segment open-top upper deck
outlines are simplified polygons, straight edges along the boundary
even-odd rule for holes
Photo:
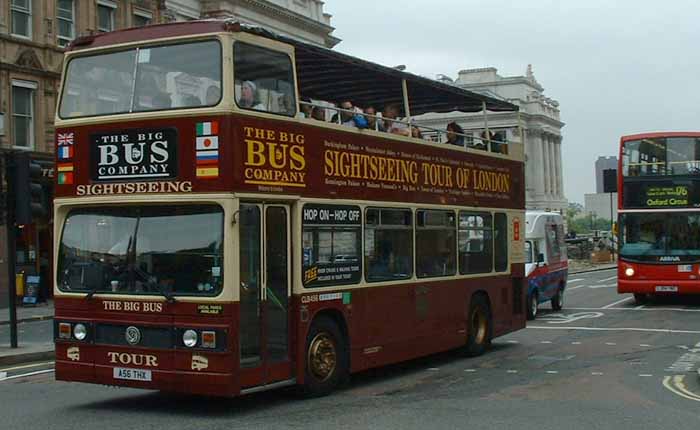
[[[342,197],[364,200],[390,200],[471,206],[524,208],[523,150],[521,142],[484,142],[496,152],[430,141],[384,131],[300,117],[301,97],[340,115],[346,113],[325,102],[350,100],[357,106],[397,106],[405,130],[415,128],[410,116],[430,112],[517,111],[517,106],[452,86],[233,22],[212,20],[152,26],[80,38],[71,47],[65,66],[60,109],[57,113],[57,197],[162,193],[224,192],[274,193],[310,197]],[[264,99],[259,105],[245,107],[240,95],[251,82]],[[117,68],[119,75],[99,69],[102,59]],[[159,104],[164,95],[168,102]]]

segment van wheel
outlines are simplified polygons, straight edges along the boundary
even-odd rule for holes
[[[468,319],[468,324],[467,343],[465,349],[466,354],[470,356],[477,356],[482,354],[487,350],[491,343],[492,331],[492,317],[489,304],[486,298],[482,295],[477,295],[472,298],[469,310]]]
[[[560,286],[556,294],[551,300],[551,305],[553,310],[558,311],[562,310],[564,303],[564,289]]]
[[[303,392],[306,396],[313,397],[322,396],[328,394],[347,379],[349,359],[345,341],[336,323],[327,317],[322,316],[314,320],[307,336],[305,360],[305,378],[303,386]]]
[[[527,320],[533,320],[536,318],[538,311],[538,295],[537,291],[533,291],[532,294],[528,295],[528,299]]]

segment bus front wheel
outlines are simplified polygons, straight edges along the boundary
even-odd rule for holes
[[[491,343],[492,331],[492,317],[488,300],[482,295],[477,295],[472,298],[469,310],[468,319],[468,328],[466,350],[466,354],[470,356],[477,356],[482,354],[487,350]]]
[[[345,341],[336,323],[330,318],[322,316],[314,320],[307,336],[305,359],[305,378],[303,386],[303,391],[305,395],[313,397],[326,395],[346,380],[348,371],[348,355]]]

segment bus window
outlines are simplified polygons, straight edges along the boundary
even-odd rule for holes
[[[492,217],[490,213],[459,212],[459,219],[458,241],[459,251],[459,258],[460,274],[485,273],[491,272],[493,264]]]
[[[357,206],[319,205],[306,204],[303,209],[302,245],[303,269],[303,282],[305,287],[315,287],[331,285],[342,285],[358,283],[361,277],[361,209]]]
[[[412,253],[413,247],[412,212],[408,209],[388,209],[368,208],[365,215],[365,253],[366,277],[369,282],[388,280],[407,279],[411,277],[413,270],[413,257]]]
[[[237,106],[243,109],[264,111],[293,117],[296,113],[296,101],[294,93],[294,83],[292,63],[288,55],[278,52],[241,42],[237,42],[234,46],[235,98]]]
[[[507,215],[502,213],[496,213],[494,221],[494,236],[495,258],[495,272],[504,272],[508,270],[508,230]]]
[[[416,260],[417,276],[422,278],[455,275],[456,265],[456,246],[455,237],[456,233],[455,216],[453,211],[419,210],[416,213]]]
[[[122,51],[72,58],[68,63],[59,114],[62,119],[133,112],[218,105],[221,96],[221,49],[218,40],[153,47],[146,47]]]

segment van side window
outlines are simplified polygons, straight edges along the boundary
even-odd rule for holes
[[[412,277],[413,267],[413,242],[412,211],[407,209],[367,208],[365,215],[365,255],[366,279],[370,282],[389,280],[406,279]]]
[[[548,259],[550,263],[557,262],[561,261],[561,251],[560,240],[557,225],[553,224],[546,224],[545,227],[545,236],[547,249]],[[562,237],[563,240],[563,234]]]
[[[296,116],[296,102],[293,70],[291,60],[287,54],[236,41],[234,51],[235,100],[238,107],[242,109],[270,112],[287,116]]]
[[[507,215],[503,213],[496,213],[494,220],[494,234],[495,256],[495,272],[503,272],[508,271],[508,243],[509,245]]]
[[[416,215],[416,270],[418,278],[454,275],[456,268],[455,213],[451,211],[425,210],[417,210]]]
[[[459,262],[460,274],[487,273],[492,271],[493,261],[492,215],[489,213],[466,212],[462,211],[459,215],[458,246],[459,248]]]

